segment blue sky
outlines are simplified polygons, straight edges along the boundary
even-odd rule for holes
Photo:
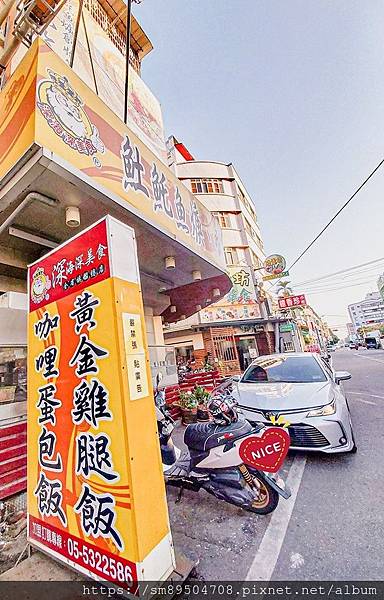
[[[145,0],[134,6],[134,12],[156,48],[143,62],[143,78],[162,102],[166,132],[182,140],[196,158],[233,162],[254,201],[268,254],[281,251],[291,263],[384,155],[384,6],[381,0]],[[310,252],[292,270],[290,278],[296,293],[315,288],[295,284],[384,256],[384,167],[344,212]],[[367,291],[376,290],[376,276],[384,267],[384,260],[375,269],[339,281],[338,285],[352,285],[333,292],[330,285],[307,295],[314,308],[335,326],[347,322],[346,305],[361,299]]]

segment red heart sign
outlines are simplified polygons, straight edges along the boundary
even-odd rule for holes
[[[239,447],[239,453],[240,457],[245,464],[251,467],[268,472],[277,472],[281,466],[287,454],[290,443],[290,438],[289,434],[284,428],[272,427],[266,430],[260,438],[254,435],[250,436],[243,441]]]

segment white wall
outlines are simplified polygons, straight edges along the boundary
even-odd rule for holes
[[[186,345],[193,345],[194,350],[203,350],[204,348],[203,337],[201,333],[194,333],[186,331],[180,333],[180,335],[174,336],[167,334],[165,340],[167,345],[171,345],[175,347]]]

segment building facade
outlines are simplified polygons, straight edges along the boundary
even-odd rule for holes
[[[108,214],[134,229],[136,241],[150,363],[153,378],[160,369],[165,376],[164,384],[176,383],[177,375],[173,351],[164,341],[162,320],[171,323],[195,313],[197,304],[208,305],[225,296],[232,286],[226,271],[220,228],[210,212],[168,167],[160,104],[140,77],[141,61],[152,50],[152,43],[133,17],[130,53],[129,87],[125,86],[126,60],[126,3],[118,0],[111,5],[107,0],[52,2],[58,10],[42,10],[40,3],[27,4],[30,10],[37,10],[32,22],[24,13],[22,4],[0,1],[0,32],[4,38],[0,53],[0,292],[4,297],[0,307],[0,321],[18,325],[19,335],[10,327],[0,329],[0,398],[0,428],[15,419],[26,424],[26,353],[27,339],[25,309],[15,299],[14,292],[27,294],[27,265]],[[62,282],[73,277],[74,265],[65,262],[56,268]],[[122,252],[121,261],[132,261],[133,257]],[[81,261],[92,260],[92,256],[81,256]],[[4,492],[0,476],[0,499]],[[197,269],[200,275],[198,280],[192,275]]]
[[[379,292],[371,292],[366,295],[365,299],[359,302],[348,305],[348,310],[351,321],[353,324],[355,334],[358,333],[358,329],[367,327],[371,329],[377,326],[384,325],[384,301]]]
[[[283,337],[285,351],[296,350],[294,351],[325,352],[327,343],[333,339],[333,333],[326,322],[321,318],[309,304],[283,309],[280,308],[276,311],[283,316],[289,317],[295,326],[291,328],[291,337],[287,334]],[[289,299],[288,295],[284,296]]]
[[[384,301],[384,274],[378,278],[377,285],[381,297]]]
[[[365,299],[348,306],[348,310],[355,333],[362,327],[367,327],[371,328],[376,325],[384,325],[384,301],[379,292],[370,292],[365,297]]]
[[[167,143],[169,164],[182,182],[205,206],[220,226],[223,240],[226,267],[233,284],[231,292],[208,308],[204,304],[200,305],[198,314],[187,320],[183,319],[170,327],[166,326],[165,341],[177,347],[180,360],[193,355],[199,366],[208,353],[224,372],[236,372],[244,369],[258,355],[283,350],[278,320],[271,315],[272,299],[264,290],[262,277],[265,254],[264,245],[254,204],[233,164],[214,161],[195,160],[186,147],[172,136]]]

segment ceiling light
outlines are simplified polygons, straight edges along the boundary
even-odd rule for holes
[[[78,207],[72,206],[70,206],[66,208],[66,225],[71,228],[75,228],[79,226],[80,224],[80,212]]]
[[[168,270],[174,269],[176,265],[175,264],[175,257],[171,256],[169,256],[165,258],[165,268]]]

